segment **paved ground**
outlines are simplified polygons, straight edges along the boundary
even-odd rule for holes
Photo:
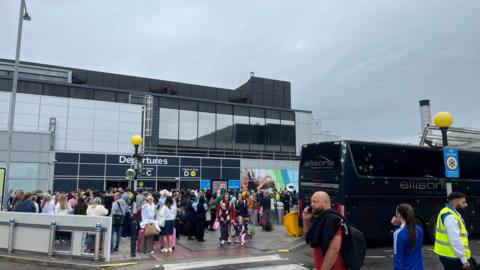
[[[69,270],[71,269],[61,268],[43,267],[25,263],[12,262],[4,261],[0,261],[0,269],[6,269],[25,270],[30,270],[34,269],[45,270],[57,270],[64,269]]]
[[[218,243],[218,232],[207,232],[205,236],[205,242],[199,242],[195,240],[188,240],[183,236],[177,243],[176,250],[172,253],[165,254],[159,252],[160,247],[158,243],[155,248],[156,253],[151,256],[139,253],[135,259],[130,258],[129,240],[122,240],[120,252],[114,253],[109,264],[126,263],[132,263],[122,267],[118,265],[116,269],[122,270],[127,269],[138,270],[163,269],[167,270],[182,269],[211,269],[226,270],[253,269],[279,269],[283,270],[296,269],[300,270],[313,269],[311,250],[305,246],[302,238],[295,238],[287,237],[285,230],[280,226],[276,226],[273,232],[261,232],[259,226],[253,239],[248,243],[246,249],[234,244],[230,246],[219,248]],[[371,246],[367,251],[366,263],[362,269],[369,270],[375,270],[392,269],[392,250],[390,242]],[[73,268],[65,267],[58,268],[42,266],[38,264],[22,263],[0,260],[0,269],[10,269],[29,270],[33,268],[39,270],[53,270],[62,269],[69,270]],[[424,263],[425,269],[441,269],[439,262],[432,249],[432,245],[424,245]],[[475,259],[480,256],[480,240],[473,240],[471,246]],[[79,263],[85,263],[89,260],[77,260],[67,257],[56,256],[51,260]],[[16,252],[17,256],[22,256],[20,252]]]
[[[373,247],[368,248],[364,267],[362,267],[362,270],[377,270],[392,269],[393,251],[390,243],[383,243],[381,244],[377,244]],[[298,263],[304,265],[310,269],[314,268],[312,261],[311,252],[309,248],[302,248],[293,252],[287,253],[279,253],[280,256],[284,258],[289,258],[292,263]],[[434,254],[432,245],[425,245],[423,251],[424,268],[428,270],[434,270],[443,269],[436,255]],[[480,240],[472,240],[470,243],[474,258],[480,258]]]

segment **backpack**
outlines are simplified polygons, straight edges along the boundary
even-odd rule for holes
[[[348,222],[343,216],[335,212],[331,212],[339,216],[342,220],[341,226],[344,232],[344,239],[342,244],[341,253],[343,259],[349,269],[354,270],[359,270],[363,266],[366,253],[366,243],[365,238],[363,232],[362,232],[350,224]]]

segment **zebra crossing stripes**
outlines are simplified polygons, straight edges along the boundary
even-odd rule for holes
[[[168,263],[163,265],[163,269],[168,270],[185,270],[189,269],[204,270],[237,270],[242,269],[247,270],[260,270],[264,269],[275,270],[304,270],[309,269],[300,265],[291,263],[288,259],[282,258],[277,255],[267,255],[263,256],[254,256],[237,258],[204,260],[200,261],[177,263]]]

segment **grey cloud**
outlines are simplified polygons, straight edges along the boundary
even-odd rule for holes
[[[259,76],[292,81],[293,108],[312,110],[316,116],[321,117],[326,128],[345,137],[356,139],[407,142],[416,143],[419,128],[418,99],[428,98],[432,100],[432,112],[447,110],[453,112],[458,126],[478,126],[480,71],[480,2],[474,0],[457,2],[433,0],[386,1],[382,0],[356,1],[289,1],[277,0],[255,1],[80,1],[26,0],[33,20],[25,24],[21,59],[46,63],[230,88],[235,88],[247,80],[251,70]],[[0,57],[13,59],[15,47],[18,1],[1,1],[0,6],[0,21],[5,27],[0,28]]]

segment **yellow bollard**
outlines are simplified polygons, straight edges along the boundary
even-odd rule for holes
[[[298,217],[298,212],[294,211],[284,216],[284,225],[287,231],[288,236],[293,237],[299,237],[303,235],[303,230],[304,229],[299,226]]]

